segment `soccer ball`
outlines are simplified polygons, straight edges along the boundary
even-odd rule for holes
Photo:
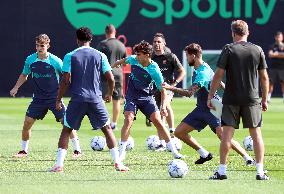
[[[182,160],[178,159],[175,159],[171,161],[170,162],[168,165],[168,171],[169,175],[173,178],[180,178],[184,177],[187,173],[189,169],[187,164]]]
[[[92,149],[95,151],[101,151],[105,149],[106,145],[106,139],[104,137],[100,136],[96,136],[91,139],[91,144],[90,144]]]
[[[249,151],[253,151],[253,138],[252,140],[251,136],[247,136],[247,138],[246,136],[243,142],[243,143],[245,150]]]
[[[182,144],[181,140],[175,137],[172,137],[171,140],[173,144],[176,148],[179,152],[182,148]],[[167,143],[167,147],[166,145],[168,151],[170,152],[171,151]]]
[[[158,136],[156,135],[153,135],[149,136],[146,140],[146,145],[148,150],[156,150],[159,146],[161,144]]]
[[[126,151],[130,151],[131,150],[134,148],[134,140],[130,135],[128,138],[126,147]],[[121,142],[121,141],[120,139],[119,142],[119,146]]]

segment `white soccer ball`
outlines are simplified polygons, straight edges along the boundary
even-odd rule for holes
[[[180,178],[184,177],[187,173],[189,169],[187,164],[182,160],[178,159],[175,159],[171,161],[168,165],[168,171],[169,175],[173,178]]]
[[[105,149],[106,147],[106,139],[104,137],[100,136],[96,136],[91,139],[91,144],[90,144],[92,149],[95,151],[101,151]]]
[[[172,137],[171,140],[173,145],[173,147],[174,145],[179,152],[182,148],[182,144],[181,140],[176,137]],[[167,147],[166,145],[168,151],[170,152],[171,151],[167,143]]]
[[[146,145],[148,150],[156,150],[159,146],[161,144],[158,136],[156,135],[153,135],[149,136],[146,140]]]
[[[247,136],[247,138],[246,136],[243,142],[243,143],[245,150],[249,151],[253,151],[253,138],[252,140],[251,136]]]
[[[134,148],[134,140],[130,135],[128,138],[126,147],[126,151],[130,151],[131,150]],[[121,141],[120,139],[119,142],[119,146],[121,142]]]

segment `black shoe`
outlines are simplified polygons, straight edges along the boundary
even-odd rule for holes
[[[202,164],[206,162],[206,161],[210,161],[213,157],[211,153],[210,152],[206,158],[204,158],[200,156],[200,158],[194,162],[196,163],[194,164]]]
[[[146,126],[151,127],[152,125],[152,123],[150,119],[146,118]]]
[[[269,180],[270,179],[269,176],[268,177],[266,173],[262,174],[264,175],[256,175],[256,180]]]
[[[214,176],[209,177],[210,180],[222,180],[227,179],[227,176],[225,175],[220,175],[217,170],[213,175]]]

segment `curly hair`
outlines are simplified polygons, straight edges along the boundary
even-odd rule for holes
[[[79,28],[76,32],[76,35],[78,40],[84,42],[90,42],[92,40],[93,36],[92,31],[87,27],[83,27]]]
[[[133,48],[133,50],[135,53],[142,52],[142,53],[152,55],[153,49],[151,44],[146,41],[142,40],[140,43],[136,44]]]

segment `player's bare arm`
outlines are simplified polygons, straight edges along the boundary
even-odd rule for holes
[[[58,90],[58,94],[56,100],[56,108],[57,110],[61,110],[62,108],[61,100],[63,96],[69,87],[70,83],[71,74],[69,73],[63,73],[62,80],[60,83],[59,89]]]
[[[107,81],[108,87],[108,92],[105,96],[105,100],[104,98],[105,102],[107,102],[108,103],[112,101],[112,95],[114,90],[115,84],[114,77],[111,71],[107,71],[104,75],[105,75]]]
[[[116,68],[121,66],[122,65],[126,65],[126,62],[127,58],[122,58],[124,59],[118,60],[113,64],[111,66],[112,68]]]
[[[178,94],[182,96],[190,97],[196,93],[200,88],[200,86],[196,84],[194,84],[188,89],[184,89],[175,87],[170,85],[166,83],[164,83],[163,82],[162,87],[168,90],[173,91],[173,92]]]
[[[267,99],[269,87],[269,80],[268,76],[267,71],[266,69],[261,69],[263,70],[259,70],[259,74],[261,87],[262,91],[261,89],[262,95],[262,110],[265,111],[267,110],[268,106]]]
[[[176,77],[174,84],[173,82],[173,86],[175,86],[183,80],[186,74],[185,70],[182,66],[177,70],[178,72],[178,74],[177,79]]]
[[[167,102],[166,104],[167,98],[167,94],[165,89],[163,88],[160,90],[161,94],[161,102],[160,111],[162,116],[167,116],[167,111],[166,106]]]
[[[14,97],[15,97],[16,93],[17,95],[18,90],[22,85],[24,83],[27,81],[28,75],[20,74],[20,75],[15,85],[10,91],[10,95]]]

